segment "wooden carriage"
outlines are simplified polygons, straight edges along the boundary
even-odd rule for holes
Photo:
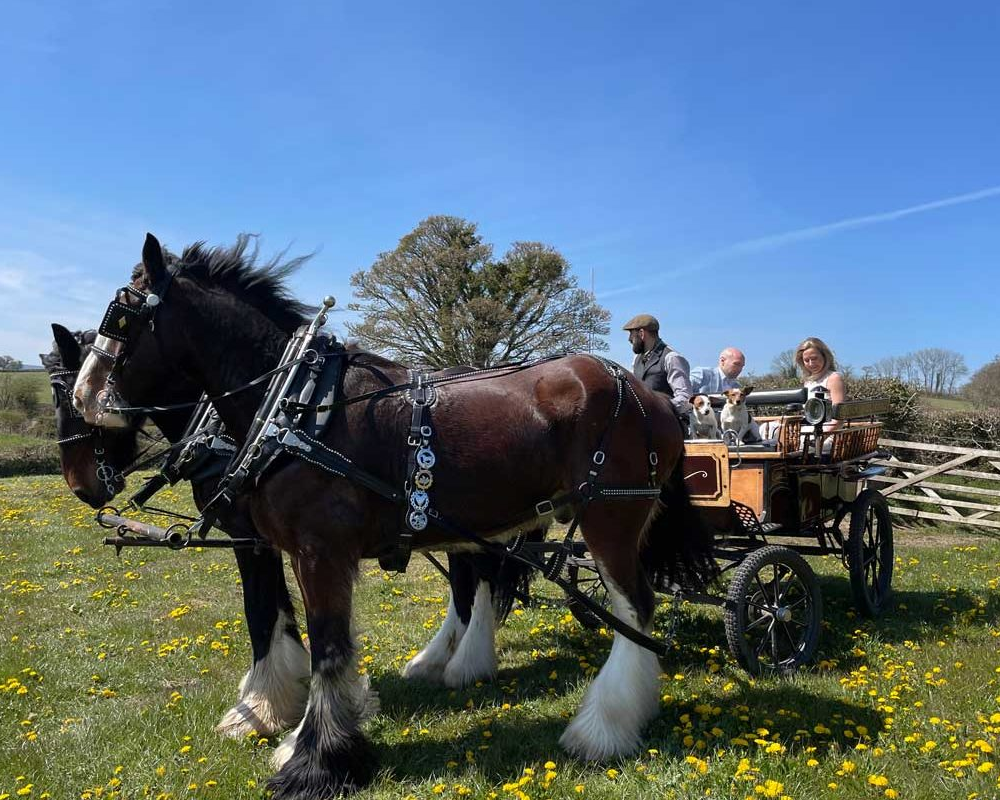
[[[758,444],[730,446],[721,440],[686,442],[685,478],[693,503],[701,509],[702,519],[715,533],[716,555],[726,572],[732,572],[725,610],[728,641],[739,662],[754,674],[767,667],[784,671],[811,659],[818,641],[822,603],[814,574],[802,556],[837,554],[849,572],[855,603],[864,615],[875,616],[883,610],[889,594],[893,557],[892,530],[887,504],[877,491],[865,487],[865,479],[883,470],[869,463],[880,455],[877,444],[882,424],[875,417],[889,409],[886,401],[858,401],[831,405],[803,414],[798,408],[776,417],[757,417],[758,423],[772,422],[777,429],[773,439]],[[763,392],[748,396],[747,405],[756,406],[806,399],[801,392]],[[784,629],[784,640],[775,638],[772,628],[779,623]],[[841,524],[850,517],[846,536]],[[785,602],[788,591],[796,598]]]
[[[758,423],[773,422],[777,432],[767,442],[731,446],[720,440],[689,440],[685,447],[684,474],[691,499],[714,536],[716,558],[728,584],[725,595],[686,592],[682,587],[656,587],[693,602],[715,605],[723,610],[728,646],[738,662],[752,674],[790,671],[811,660],[818,645],[822,618],[822,600],[817,579],[804,556],[837,554],[849,572],[855,603],[864,615],[875,616],[883,610],[890,590],[893,558],[892,529],[887,505],[877,490],[865,487],[865,479],[884,470],[869,463],[879,456],[877,445],[881,427],[875,416],[888,410],[887,401],[858,401],[834,405],[808,400],[804,390],[752,393],[745,402],[750,406],[795,404],[776,417],[756,417]],[[587,553],[569,565],[579,584],[591,589],[598,600],[604,589]],[[571,609],[584,624],[595,624],[583,608],[571,604]],[[849,517],[846,535],[841,527]]]

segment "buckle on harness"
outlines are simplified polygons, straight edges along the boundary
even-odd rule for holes
[[[544,516],[554,514],[554,505],[551,500],[545,500],[536,504],[535,511],[537,516]]]
[[[277,443],[282,446],[293,448],[307,452],[311,451],[312,447],[297,436],[291,429],[283,428],[277,433]]]

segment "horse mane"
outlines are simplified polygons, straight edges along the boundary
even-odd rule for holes
[[[314,308],[295,299],[285,284],[286,279],[310,259],[313,253],[283,261],[287,251],[282,251],[268,260],[261,261],[257,235],[241,233],[233,245],[209,247],[203,240],[187,246],[179,257],[164,249],[164,258],[168,268],[177,276],[183,275],[206,287],[219,288],[234,295],[262,313],[284,332],[291,334],[315,312]],[[141,275],[141,264],[136,268]]]

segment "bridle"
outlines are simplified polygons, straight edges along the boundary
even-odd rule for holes
[[[166,268],[163,278],[146,293],[132,285],[126,285],[117,290],[106,310],[98,330],[99,334],[122,345],[115,354],[92,343],[91,350],[99,359],[110,365],[104,388],[97,396],[102,412],[118,413],[113,400],[118,397],[115,387],[116,380],[136,348],[142,333],[147,326],[155,335],[155,320],[156,314],[173,280],[173,273]]]
[[[97,395],[99,405],[98,418],[106,413],[124,415],[170,411],[206,406],[259,385],[278,373],[287,371],[300,363],[313,363],[318,356],[313,352],[283,363],[240,386],[213,397],[203,397],[197,401],[158,406],[130,406],[114,401],[122,399],[114,386],[124,367],[134,352],[144,330],[148,328],[163,351],[156,333],[155,317],[175,276],[168,268],[162,279],[146,293],[133,285],[126,285],[117,290],[103,317],[98,333],[121,344],[116,354],[92,344],[91,351],[110,366],[103,389]]]
[[[73,388],[79,370],[63,370],[50,371],[49,377],[53,393],[53,401],[57,411],[61,406],[69,415],[58,418],[57,425],[57,446],[90,441],[95,458],[95,470],[98,480],[104,485],[109,497],[115,497],[125,486],[125,473],[118,471],[105,461],[104,436],[102,427],[89,425],[73,404]]]

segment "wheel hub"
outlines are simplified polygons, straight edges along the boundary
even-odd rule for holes
[[[773,615],[779,621],[783,623],[791,622],[792,617],[792,613],[790,608],[781,605],[780,607],[776,608]]]

